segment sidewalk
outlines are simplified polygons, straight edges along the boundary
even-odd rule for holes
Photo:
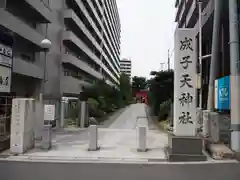
[[[21,158],[38,159],[65,159],[86,160],[109,159],[127,159],[148,161],[152,159],[161,161],[165,160],[165,156],[163,150],[163,148],[166,142],[166,135],[160,133],[156,131],[152,131],[148,133],[148,146],[150,149],[148,152],[144,153],[137,152],[136,135],[136,131],[132,130],[124,129],[110,129],[101,128],[99,131],[99,142],[100,150],[96,151],[88,151],[88,137],[87,130],[83,130],[69,133],[67,134],[56,134],[56,138],[53,139],[53,145],[52,149],[48,151],[44,151],[39,149],[34,149],[29,151],[21,156]],[[12,157],[14,158],[20,158],[19,157]],[[162,141],[164,143],[158,143]]]
[[[39,149],[33,149],[22,155],[12,157],[8,150],[1,154],[3,156],[10,156],[6,159],[13,160],[37,160],[48,161],[55,160],[62,161],[60,160],[75,161],[94,161],[98,160],[107,161],[119,160],[123,161],[160,162],[166,161],[164,150],[164,146],[168,143],[168,138],[166,134],[157,130],[152,130],[153,124],[146,119],[145,105],[141,104],[136,104],[130,106],[122,112],[112,124],[107,128],[98,128],[98,145],[100,146],[100,150],[96,151],[88,151],[88,129],[68,128],[57,132],[53,132],[52,149],[48,151],[46,151]],[[137,131],[136,127],[140,125],[144,125],[148,126],[148,124],[152,127],[148,129],[147,138],[147,148],[150,149],[146,152],[137,152]],[[210,157],[209,161],[213,161]]]
[[[48,151],[37,149],[33,149],[22,155],[18,156],[18,158],[41,159],[83,159],[87,160],[96,159],[133,159],[137,161],[141,160],[142,161],[156,160],[157,161],[166,161],[165,156],[163,148],[167,142],[167,135],[158,131],[152,130],[148,130],[147,138],[147,142],[149,150],[150,151],[142,153],[137,151],[137,131],[136,127],[139,125],[143,125],[148,126],[148,121],[146,117],[145,106],[144,104],[134,104],[136,105],[131,105],[118,115],[116,120],[111,122],[108,128],[104,128],[100,125],[98,130],[98,143],[100,147],[100,150],[92,152],[88,151],[88,129],[82,129],[70,128],[62,130],[63,131],[53,132],[52,149]],[[9,151],[4,152],[5,155],[9,154]],[[15,156],[10,158],[16,158]]]

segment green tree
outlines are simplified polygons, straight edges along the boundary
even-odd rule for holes
[[[121,97],[123,101],[125,104],[132,100],[132,88],[130,80],[130,78],[127,74],[123,73],[120,76],[120,91]]]
[[[124,105],[121,94],[120,90],[117,88],[109,86],[104,80],[98,80],[100,81],[96,81],[96,83],[91,87],[85,89],[85,92],[89,99],[90,97],[98,102],[98,111],[101,110],[108,113],[111,112],[112,112],[121,107]]]
[[[174,73],[171,69],[171,71],[166,71],[154,72],[156,71],[151,72],[152,77],[153,76],[148,82],[149,86],[149,90],[151,94],[150,99],[150,104],[153,108],[155,115],[158,115],[160,107],[160,103],[161,105],[164,101],[168,101],[169,99],[172,101],[173,101],[173,97],[174,79]]]
[[[141,77],[135,76],[132,78],[132,89],[133,95],[137,94],[135,93],[138,92],[147,88],[147,81],[145,77]]]

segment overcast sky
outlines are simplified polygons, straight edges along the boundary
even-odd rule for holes
[[[144,76],[148,78],[150,77],[149,74],[152,70],[160,70],[161,68],[160,62],[166,62],[165,68],[167,68],[167,54],[168,48],[173,49],[173,36],[175,28],[174,18],[175,16],[176,10],[174,7],[175,0],[116,0],[118,4],[119,12],[121,20],[121,58],[130,58],[132,61],[132,76]]]

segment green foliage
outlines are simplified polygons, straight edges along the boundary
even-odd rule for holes
[[[162,120],[166,120],[169,115],[171,108],[172,100],[170,99],[166,101],[165,101],[162,103],[160,105],[159,115],[157,116],[159,116],[159,120],[162,121]]]
[[[153,79],[152,77],[148,82],[150,91],[149,102],[153,109],[155,115],[157,115],[159,114],[160,106],[163,102],[169,100],[173,101],[173,97],[174,79],[174,73],[171,69],[171,71],[165,71],[155,72],[151,72],[151,75],[153,75]]]
[[[104,110],[98,109],[97,110],[93,112],[92,117],[99,118],[104,117],[106,114],[106,112],[102,111]]]
[[[89,98],[88,101],[88,105],[89,113],[90,117],[93,116],[93,115],[97,110],[99,106],[99,105],[98,101],[92,98]]]
[[[88,101],[89,105],[89,110],[90,116],[97,117],[101,117],[105,115],[106,113],[110,113],[115,111],[120,108],[125,106],[130,100],[131,102],[131,87],[129,77],[124,76],[126,75],[121,75],[120,80],[120,90],[114,87],[112,87],[105,83],[105,81],[101,80],[102,81],[97,81],[92,87],[88,88],[85,89],[85,92],[89,99]]]
[[[124,103],[127,103],[131,101],[132,99],[132,88],[129,76],[123,73],[123,74],[120,75],[120,92],[121,98]]]
[[[76,120],[78,117],[78,109],[79,109],[77,104],[78,103],[74,104],[70,110],[69,114],[70,112],[70,117],[72,120]]]
[[[140,92],[138,91],[143,90],[147,88],[147,81],[145,77],[140,77],[134,76],[132,79],[132,92],[135,97],[136,92]]]
[[[98,104],[99,102],[99,108],[105,110],[107,108],[107,104],[105,98],[101,96],[102,97],[98,97],[97,100]]]
[[[89,97],[88,102],[89,116],[92,117],[97,117],[95,118],[102,117],[106,114],[105,113],[100,107],[100,103],[96,100],[92,98],[90,98]]]

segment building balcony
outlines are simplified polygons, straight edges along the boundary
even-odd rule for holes
[[[115,38],[114,37],[114,31],[111,31],[110,24],[111,26],[110,17],[108,14],[109,13],[105,13],[107,14],[107,17],[104,16],[104,17],[103,21],[106,22],[106,28],[103,28],[103,32],[106,36],[107,40],[111,47],[116,58],[117,60],[118,56],[118,51],[119,53],[118,48],[116,42],[117,42]],[[109,23],[108,23],[106,18],[108,18]]]
[[[2,0],[5,1],[5,8],[13,8],[15,9],[16,7],[21,9],[22,12],[24,13],[24,12],[31,16],[31,19],[39,23],[51,23],[52,21],[53,14],[47,3],[42,0],[6,0]]]
[[[180,0],[175,0],[175,7],[176,9],[179,5]]]
[[[72,52],[78,51],[82,51],[92,59],[96,64],[100,65],[101,63],[99,58],[94,54],[93,53],[85,44],[82,40],[77,37],[73,32],[69,31],[64,31],[63,33],[63,37],[62,37],[64,45],[65,45],[70,49],[74,51]]]
[[[3,9],[0,9],[0,24],[7,29],[19,36],[20,36],[29,41],[38,48],[40,49],[41,48],[40,44],[41,42],[44,38],[44,36],[37,32],[36,29],[35,29],[31,27],[23,21],[18,18],[7,11]]]
[[[96,49],[100,52],[102,51],[102,48],[100,46],[93,37],[86,27],[83,23],[73,11],[69,9],[64,12],[64,17],[65,23],[67,23],[70,28],[76,32],[78,32],[82,31],[82,33],[88,38],[91,43],[92,44],[94,45]],[[118,73],[116,69],[110,61],[108,56],[103,52],[102,54],[105,59],[106,59],[108,63],[111,67],[114,72],[118,75]],[[110,56],[112,57],[111,54]]]
[[[116,85],[110,81],[108,80],[105,81],[107,85],[108,84],[110,86],[115,87]]]
[[[176,0],[175,7],[176,8],[177,8],[175,19],[175,22],[179,21],[179,18],[180,14],[182,11],[184,7],[184,0]]]
[[[194,26],[195,26],[197,22],[199,17],[199,13],[198,4],[197,0],[194,0],[190,7],[186,16],[186,19],[185,20],[188,28],[194,28]],[[210,3],[209,2],[208,4],[209,0],[203,0],[201,1],[202,3],[202,9],[206,8],[207,5],[210,4],[213,4],[212,0]]]
[[[186,21],[185,19],[187,26],[187,27],[192,28],[193,28],[197,21],[199,17],[198,6],[197,1],[193,1],[193,2],[186,16]]]
[[[116,39],[115,41],[114,36],[110,36],[110,37],[108,36],[106,30],[103,25],[102,19],[99,18],[101,17],[99,17],[95,8],[93,4],[90,0],[86,0],[89,6],[90,7],[92,12],[93,12],[94,16],[99,23],[104,32],[102,33],[106,34],[107,40],[109,43],[111,47],[113,51],[113,54],[117,60],[118,55],[117,57],[117,46],[115,46],[114,42],[116,42]],[[107,24],[107,29],[110,34],[111,34],[110,31],[110,27],[108,23]],[[102,17],[104,18],[103,21],[107,21],[106,20],[105,16]],[[110,39],[111,39],[113,43],[110,43],[111,42]],[[110,19],[109,15],[108,18]],[[113,30],[112,32],[114,32]],[[106,43],[105,44],[106,46]]]
[[[91,43],[92,44],[100,51],[101,51],[101,47],[100,46],[96,41],[88,30],[86,26],[84,24],[75,13],[73,10],[69,9],[65,11],[64,12],[64,20],[68,27],[75,32],[79,32],[78,36],[79,35],[80,36],[84,34]],[[81,34],[79,33],[82,32]]]
[[[62,62],[68,64],[70,64],[82,70],[88,74],[98,79],[102,79],[103,78],[101,74],[100,73],[96,71],[92,68],[86,63],[82,61],[76,57],[70,54],[64,54],[62,57]]]
[[[116,78],[113,74],[106,66],[102,64],[103,65],[101,65],[103,69],[111,78],[115,83],[119,85],[119,79]]]
[[[112,4],[107,2],[105,8],[109,10],[106,10],[106,15],[108,16],[104,16],[104,20],[106,23],[106,19],[107,20],[110,22],[106,24],[109,26],[107,27],[109,30],[110,33],[111,31],[110,35],[112,33],[111,37],[113,41],[114,45],[116,49],[116,52],[120,46],[119,45],[118,43],[117,45],[117,32],[115,31],[116,29],[115,30],[114,25],[113,14],[110,13],[112,13],[111,9],[114,8],[110,5]]]
[[[208,0],[209,2],[204,5],[207,5],[203,7],[205,7],[203,10],[202,15],[203,13],[202,18],[202,27],[207,23],[210,18],[211,17],[213,16],[214,8],[214,1]],[[199,22],[197,18],[197,21],[194,28],[195,28],[196,36],[199,32]]]
[[[101,14],[102,16],[104,14],[103,11],[102,5],[100,4],[101,2],[100,1],[96,1],[97,7]]]
[[[93,20],[88,11],[85,7],[83,3],[81,1],[77,0],[66,0],[66,2],[70,8],[75,9],[75,11],[81,11],[91,26],[94,30],[97,35],[103,42],[104,46],[107,50],[110,55],[112,60],[117,59],[119,60],[119,58],[117,54],[114,50],[114,46],[110,43],[110,37],[107,36],[105,28],[104,29],[101,25],[101,28],[103,28],[104,32],[102,33],[106,34],[107,40],[109,44],[109,46],[107,46],[107,44],[104,39],[103,40],[102,34],[99,29],[98,29],[96,24]],[[90,7],[94,14],[98,14],[97,13],[93,6],[91,2],[89,0],[89,5],[91,5]],[[99,18],[99,22],[102,24],[101,20]],[[109,48],[111,48],[111,49],[113,53],[111,53]],[[117,66],[117,62],[115,65]],[[115,64],[115,61],[114,62]]]
[[[14,57],[13,62],[13,72],[19,74],[35,78],[41,79],[45,78],[44,77],[43,73],[44,74],[43,70],[40,66],[33,62],[29,62],[25,60],[24,61],[21,57],[17,56],[18,57]]]
[[[70,31],[67,31],[63,32],[63,38],[62,36],[63,42],[69,49],[73,50],[73,52],[78,51],[82,51],[89,57],[97,64],[102,67],[105,72],[117,83],[119,83],[118,79],[114,76],[112,72],[103,64],[101,62],[99,58],[86,46],[84,42],[83,42]]]
[[[187,0],[184,2],[183,3],[178,19],[177,17],[178,25],[178,27],[182,27],[183,25],[186,21],[186,17],[191,6],[195,1],[195,4],[197,0]]]
[[[70,76],[62,76],[61,79],[61,92],[65,95],[79,94],[82,90],[83,85],[85,87],[87,87],[91,86],[93,85],[85,81],[77,79],[77,78]]]
[[[113,53],[112,54],[109,48],[110,48],[107,44],[103,38],[101,33],[94,22],[89,13],[82,3],[82,2],[75,0],[70,0],[66,1],[68,2],[70,7],[74,6],[79,8],[79,11],[83,12],[84,15],[86,19],[94,30],[99,38],[100,39],[103,41],[104,46],[108,52],[108,54],[111,56],[107,57],[105,53],[103,53],[104,58],[109,62],[110,66],[113,66],[114,63],[115,67],[118,67],[118,65],[115,60],[119,58],[118,57],[116,53],[114,52],[113,48],[110,44]],[[103,51],[102,50],[102,49],[99,44],[101,44],[95,40],[92,35],[88,30],[85,25],[79,18],[75,13],[74,11],[69,9],[65,11],[63,16],[64,16],[65,23],[73,30],[82,31],[87,37],[91,42],[91,43],[95,45],[99,52]],[[110,41],[108,36],[106,36],[109,43],[111,42]],[[113,67],[115,71],[116,75],[117,73],[117,69]],[[109,57],[113,62],[110,63]],[[96,14],[95,9],[93,9],[91,10],[95,12]],[[91,8],[93,6],[91,2],[90,4],[92,5]]]

